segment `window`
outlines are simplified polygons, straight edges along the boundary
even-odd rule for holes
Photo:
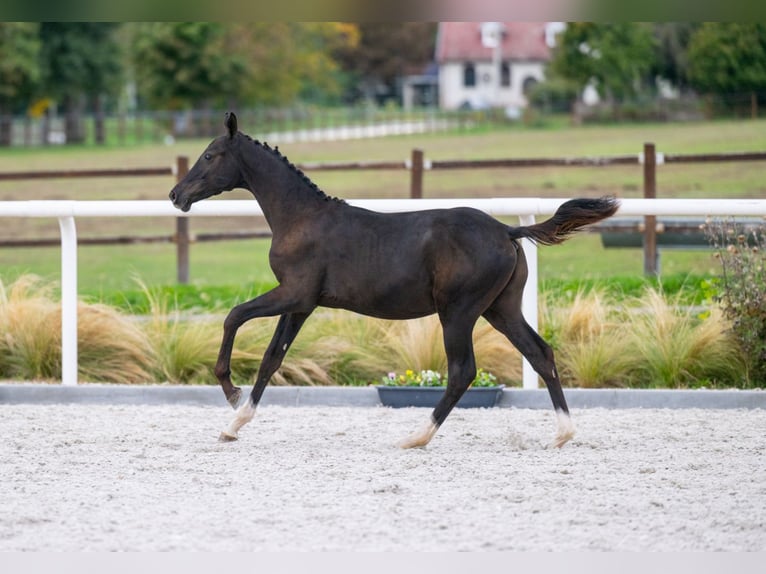
[[[533,77],[527,77],[523,82],[523,87],[522,87],[524,96],[529,94],[529,93],[539,81]]]
[[[476,72],[475,67],[473,63],[467,62],[469,63],[464,64],[463,73],[463,85],[467,87],[472,87],[476,85]]]
[[[500,68],[500,85],[504,87],[509,87],[511,84],[511,73],[510,64],[507,62],[502,62]]]

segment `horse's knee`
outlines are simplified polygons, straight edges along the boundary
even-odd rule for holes
[[[214,374],[219,382],[227,381],[230,379],[231,373],[230,366],[222,364],[216,364],[214,368]]]

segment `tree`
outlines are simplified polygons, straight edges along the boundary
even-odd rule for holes
[[[358,38],[358,31],[355,25],[332,22],[259,22],[234,25],[230,31],[227,43],[229,49],[243,55],[247,65],[248,76],[238,95],[241,101],[253,104],[284,105],[302,97],[311,100],[330,100],[340,95],[341,88],[340,67],[336,58],[337,54],[356,45]]]
[[[65,116],[66,143],[81,143],[85,138],[82,114],[89,100],[96,111],[100,110],[102,97],[115,94],[119,90],[122,73],[122,56],[114,35],[120,24],[105,22],[41,22],[40,29],[45,90],[62,105]]]
[[[302,94],[337,91],[335,72],[339,69],[332,56],[333,52],[354,41],[354,29],[334,23],[279,22],[225,23],[198,22],[194,23],[161,23],[139,24],[134,32],[134,69],[140,95],[152,106],[174,109],[186,109],[200,106],[257,104],[280,105],[292,102]]]
[[[30,22],[0,22],[0,146],[7,146],[11,144],[12,114],[28,104],[40,80],[40,70],[39,61],[40,43],[38,34],[39,24]]]
[[[238,87],[237,78],[244,72],[245,64],[237,52],[229,53],[225,48],[225,24],[218,22],[180,22],[176,23],[155,22],[138,25],[133,38],[133,67],[139,93],[150,105],[172,109],[181,109],[210,102],[220,98],[222,94],[235,92]]]
[[[690,41],[689,52],[689,78],[692,85],[702,93],[727,94],[746,92],[756,93],[766,91],[766,23],[727,23],[705,23],[695,32]]]
[[[688,50],[690,41],[695,31],[699,28],[700,24],[695,22],[659,22],[652,25],[656,54],[655,64],[649,75],[653,78],[658,76],[667,80],[681,90],[689,85],[688,70]]]
[[[637,94],[642,88],[642,84],[655,62],[656,53],[650,26],[640,23],[608,23],[574,22],[567,25],[564,32],[560,35],[558,44],[554,50],[551,65],[552,72],[559,76],[576,82],[583,87],[592,81],[601,96],[619,101]]]
[[[435,46],[437,23],[429,22],[364,22],[359,24],[359,44],[339,51],[338,56],[344,69],[354,77],[363,95],[372,99],[381,88],[388,94],[396,94],[398,78],[411,73],[421,73],[424,67],[433,60]]]

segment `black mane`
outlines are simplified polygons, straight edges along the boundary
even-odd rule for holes
[[[271,148],[267,142],[261,142],[257,139],[253,139],[248,136],[245,136],[263,149],[273,154],[301,178],[305,184],[313,190],[322,198],[327,201],[334,201],[342,203],[346,202],[342,199],[328,195],[301,170],[279,151],[278,146]]]

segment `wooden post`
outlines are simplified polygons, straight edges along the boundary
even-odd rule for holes
[[[644,274],[648,276],[656,276],[658,273],[658,260],[656,236],[656,216],[650,215],[645,216],[644,245]],[[656,198],[656,152],[654,143],[644,143],[644,163],[643,167],[644,187],[644,199],[652,199]]]
[[[413,199],[421,199],[423,190],[423,151],[419,149],[413,149],[411,157],[411,176],[410,197]]]
[[[178,217],[176,220],[176,234],[177,260],[177,282],[180,284],[188,284],[189,280],[189,246],[190,242],[189,235],[189,219],[186,217]],[[180,182],[188,172],[189,168],[189,161],[187,156],[178,156],[176,159],[176,181]]]

